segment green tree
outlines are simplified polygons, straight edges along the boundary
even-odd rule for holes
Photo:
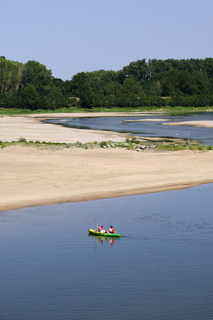
[[[28,108],[33,110],[39,108],[39,95],[34,85],[32,84],[27,84],[26,86],[22,88],[20,96],[21,96],[22,102],[24,108]]]
[[[53,79],[51,70],[47,70],[47,68],[43,65],[38,62],[34,61],[28,61],[25,65],[22,74],[22,86],[25,86],[29,84],[32,84],[37,90],[42,92],[42,89],[44,86],[51,85]]]
[[[123,72],[124,72],[126,78],[133,77],[135,80],[141,82],[139,83],[143,83],[148,80],[148,76],[149,77],[147,64],[145,59],[141,60],[139,60],[135,62],[132,62],[127,66],[123,68]]]

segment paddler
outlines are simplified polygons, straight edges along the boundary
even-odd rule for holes
[[[109,229],[106,231],[109,233],[116,233],[116,232],[112,225],[111,225]]]
[[[102,226],[97,225],[97,231],[101,233],[105,233],[106,232],[102,224]]]

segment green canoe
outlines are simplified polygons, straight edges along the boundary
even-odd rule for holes
[[[116,233],[102,233],[97,231],[93,229],[88,229],[90,235],[104,236],[109,237],[120,237],[120,234]]]

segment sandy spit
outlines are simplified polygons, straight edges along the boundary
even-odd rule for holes
[[[42,117],[35,115],[30,115],[28,116],[16,116],[10,117],[8,116],[0,117],[0,141],[18,141],[21,137],[26,139],[28,141],[38,141],[66,143],[74,143],[78,141],[84,143],[97,141],[98,142],[111,140],[114,141],[124,141],[129,136],[126,134],[120,134],[115,132],[79,129],[71,128],[67,128],[62,126],[45,123],[41,120],[45,119],[45,115],[42,115]],[[56,114],[58,115],[49,115],[46,118],[58,118],[63,116]]]
[[[124,120],[124,122],[143,122],[147,121],[152,122],[159,122],[170,121],[167,119],[165,119],[161,118],[163,119],[145,119],[131,120]]]
[[[178,126],[189,126],[200,127],[213,128],[213,121],[209,120],[210,121],[207,120],[203,121],[190,121],[178,122],[170,123],[172,122],[168,123],[163,123],[163,125]]]
[[[11,146],[0,150],[0,168],[1,172],[0,187],[0,211],[10,210],[18,208],[59,203],[64,202],[92,200],[103,198],[107,198],[171,190],[175,190],[195,186],[201,184],[213,182],[213,151],[202,153],[186,151],[163,153],[142,153],[120,149],[95,149],[91,150],[77,149],[54,149],[39,150],[32,147]]]

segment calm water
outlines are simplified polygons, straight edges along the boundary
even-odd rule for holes
[[[162,123],[173,122],[195,121],[198,120],[213,120],[213,112],[207,112],[203,113],[190,114],[178,116],[168,116],[164,114],[161,114],[136,117],[107,117],[93,118],[91,115],[91,118],[72,118],[52,120],[48,120],[48,122],[78,128],[109,130],[113,131],[122,132],[126,132],[146,137],[165,137],[182,138],[192,140],[198,140],[202,143],[209,145],[213,145],[213,128],[207,128],[187,126],[166,126]],[[157,121],[129,122],[125,122],[125,120],[136,120],[138,119],[163,119],[162,122]]]
[[[39,320],[79,320],[103,317],[108,320],[114,319],[135,320],[213,320],[213,219],[212,204],[213,184],[210,184],[184,190],[93,201],[29,208],[0,213],[0,320]],[[95,220],[107,227],[112,223],[118,232],[123,235],[120,239],[110,240],[88,236],[87,228],[95,227]]]

